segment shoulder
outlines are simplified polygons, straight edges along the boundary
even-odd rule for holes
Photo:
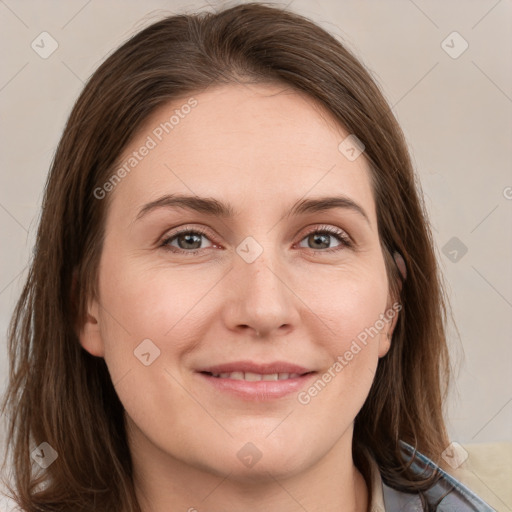
[[[468,445],[462,446],[457,443],[451,443],[449,448],[442,454],[448,468],[444,470],[427,457],[400,440],[404,460],[411,462],[410,467],[415,473],[425,475],[428,470],[435,470],[440,476],[436,483],[423,493],[423,497],[434,510],[446,512],[494,512],[498,510],[509,510],[510,505],[511,457],[511,443],[497,443],[497,445]],[[382,482],[383,500],[383,510],[391,510],[413,511],[423,510],[422,501],[419,495],[399,491]]]

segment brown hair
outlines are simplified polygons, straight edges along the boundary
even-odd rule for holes
[[[368,450],[379,464],[385,483],[411,492],[426,489],[430,482],[413,476],[400,457],[399,438],[438,462],[448,441],[441,407],[448,388],[449,366],[445,336],[446,304],[425,209],[401,129],[369,72],[340,42],[314,23],[296,14],[260,3],[250,3],[211,13],[168,16],[136,34],[106,59],[89,80],[70,114],[49,173],[30,272],[12,318],[9,333],[10,379],[2,410],[9,412],[8,449],[12,452],[13,492],[18,503],[25,511],[139,511],[132,480],[132,465],[125,433],[123,410],[103,359],[91,356],[80,345],[76,331],[85,319],[87,301],[96,294],[98,268],[108,201],[97,201],[93,192],[111,177],[118,157],[150,114],[167,102],[221,83],[278,82],[301,91],[324,106],[341,125],[363,142],[372,177],[380,237],[392,294],[403,303],[388,355],[381,359],[367,400],[355,420],[353,444],[354,461],[369,478],[362,451]],[[48,442],[59,454],[58,461],[39,474],[35,474],[30,452],[42,442]],[[404,257],[408,275],[399,287],[401,276],[392,256],[396,250]]]

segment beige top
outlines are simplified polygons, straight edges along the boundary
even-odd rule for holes
[[[448,468],[447,472],[476,494],[497,511],[512,511],[512,451],[512,443],[501,443],[475,444],[462,445],[468,454],[468,458],[456,469]],[[386,511],[383,496],[383,484],[378,466],[374,459],[370,459],[372,499],[368,510],[372,512],[394,512]]]

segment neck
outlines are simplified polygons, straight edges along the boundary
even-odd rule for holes
[[[348,430],[328,454],[306,469],[291,476],[259,474],[257,479],[240,478],[233,472],[222,475],[199,464],[193,465],[173,457],[150,442],[142,433],[132,426],[128,436],[133,465],[135,490],[142,512],[167,512],[171,511],[204,512],[217,512],[229,510],[243,510],[249,512],[267,512],[272,509],[287,512],[302,510],[310,512],[366,512],[368,508],[368,489],[364,478],[354,464],[352,456],[352,429]]]

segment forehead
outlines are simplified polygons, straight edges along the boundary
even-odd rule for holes
[[[269,209],[271,204],[277,209],[284,200],[287,204],[307,195],[323,195],[340,192],[364,204],[370,217],[375,217],[369,170],[364,154],[351,162],[339,149],[339,145],[349,134],[325,109],[308,96],[282,85],[268,84],[248,85],[230,84],[220,86],[170,102],[156,110],[144,123],[119,159],[117,168],[124,166],[128,171],[114,190],[112,199],[127,215],[137,205],[154,200],[166,193],[183,193],[220,198],[243,209],[244,204]]]

